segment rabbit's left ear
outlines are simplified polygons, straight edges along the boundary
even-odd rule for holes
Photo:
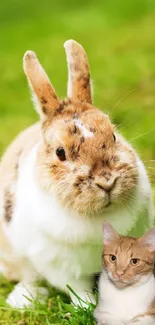
[[[69,40],[64,43],[67,58],[68,66],[68,97],[76,101],[77,100],[89,103],[91,104],[92,102],[91,88],[90,81],[90,77],[88,60],[85,52],[83,48],[80,44],[73,40]]]
[[[31,51],[27,51],[24,56],[23,61],[23,65],[25,74],[26,74],[30,87],[32,91],[32,97],[37,110],[41,117],[46,118],[51,115],[59,108],[60,104],[60,103],[57,97],[54,89],[48,77],[36,56],[36,54],[35,53]]]

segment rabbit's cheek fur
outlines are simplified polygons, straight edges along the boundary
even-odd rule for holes
[[[68,128],[67,129],[60,132],[55,136],[55,141],[52,145],[45,143],[40,144],[37,154],[37,159],[36,166],[38,181],[45,190],[53,195],[57,195],[64,206],[71,207],[74,211],[91,214],[108,207],[109,203],[114,203],[130,201],[130,199],[136,189],[138,182],[138,169],[136,165],[136,158],[132,150],[130,151],[124,142],[124,151],[122,154],[122,148],[119,144],[119,139],[116,147],[117,151],[112,150],[108,152],[100,149],[101,147],[102,140],[98,139],[96,135],[87,139],[81,144],[81,142],[78,143],[78,149],[76,152],[77,144],[74,138],[69,139],[65,147],[64,142]],[[66,153],[67,157],[65,161],[60,161],[56,155],[56,148],[60,146],[60,142]],[[114,184],[108,192],[105,187],[108,186],[108,182],[113,182],[114,179]],[[52,130],[48,130],[48,140],[49,140]],[[79,141],[79,133],[77,141]]]
[[[54,138],[53,128],[49,129],[46,135],[46,140],[41,143],[38,149],[36,167],[38,180],[41,185],[47,192],[57,196],[64,206],[70,207],[75,211],[83,213],[94,213],[105,208],[111,203],[128,201],[132,196],[138,182],[138,170],[136,166],[136,158],[132,151],[129,150],[126,144],[124,144],[124,153],[122,153],[122,148],[119,144],[119,140],[115,150],[107,151],[100,147],[103,141],[99,134],[99,137],[88,134],[81,143],[80,139],[81,129],[78,133],[78,137],[72,136],[66,142],[68,127],[66,124],[66,128],[61,127],[61,131],[56,133]],[[63,147],[66,153],[66,161],[60,161],[56,154],[56,148],[61,147]],[[107,191],[108,182],[114,183],[111,189]],[[47,141],[51,141],[52,133],[53,135],[53,141],[51,146]],[[82,129],[84,126],[84,133],[89,128],[82,125]],[[63,121],[58,121],[64,126]],[[68,128],[70,129],[72,125]]]

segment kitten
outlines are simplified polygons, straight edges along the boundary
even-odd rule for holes
[[[155,247],[155,228],[152,229],[139,239],[128,237],[120,236],[108,222],[104,222],[103,229],[103,241],[104,245],[102,257],[103,265],[103,270],[100,277],[99,286],[99,302],[97,307],[95,310],[94,315],[97,321],[98,325],[155,325],[155,277],[153,273],[153,267]]]

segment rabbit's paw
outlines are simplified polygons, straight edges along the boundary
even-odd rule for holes
[[[9,295],[6,301],[8,305],[9,305],[13,308],[22,308],[27,307],[33,304],[33,300],[36,299],[37,295],[37,290],[35,287],[35,286],[29,284],[25,284],[21,282],[16,285],[14,289]]]

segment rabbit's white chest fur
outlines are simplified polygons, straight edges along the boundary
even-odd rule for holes
[[[53,284],[64,289],[67,283],[72,284],[77,279],[89,276],[100,271],[101,267],[102,228],[103,219],[109,219],[119,231],[127,231],[131,229],[137,218],[140,211],[141,200],[136,202],[135,209],[132,214],[130,209],[125,209],[124,207],[108,209],[103,215],[95,217],[89,220],[83,216],[74,215],[74,213],[61,207],[56,198],[48,194],[40,188],[35,177],[35,165],[37,145],[31,152],[27,159],[20,162],[19,173],[19,178],[17,184],[16,199],[16,203],[12,220],[5,230],[9,240],[20,257],[25,257],[29,259],[38,273]]]
[[[142,277],[141,283],[137,284],[137,286],[132,286],[122,290],[116,288],[108,278],[105,272],[103,272],[100,279],[100,292],[99,305],[96,310],[95,313],[98,318],[103,321],[104,317],[104,313],[109,314],[109,321],[111,317],[115,317],[115,320],[119,320],[124,322],[128,321],[132,319],[138,315],[145,313],[155,297],[155,279],[153,275],[146,275]]]

